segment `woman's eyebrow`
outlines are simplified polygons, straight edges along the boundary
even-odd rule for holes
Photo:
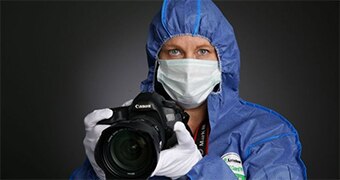
[[[214,47],[210,45],[205,44],[203,45],[198,45],[197,48],[201,48],[212,49],[216,49]]]
[[[168,44],[164,44],[163,47],[164,48],[170,49],[171,47],[171,49],[174,48],[180,48],[180,46],[176,45]]]

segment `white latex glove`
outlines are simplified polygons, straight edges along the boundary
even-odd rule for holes
[[[85,149],[86,154],[94,170],[97,175],[101,180],[105,180],[105,174],[103,170],[98,166],[95,160],[94,153],[95,148],[98,140],[103,130],[110,126],[111,125],[96,125],[100,120],[107,119],[111,117],[113,113],[111,109],[99,109],[101,110],[96,110],[86,116],[84,120],[86,135],[83,141],[83,142]]]
[[[193,166],[202,158],[202,156],[189,132],[187,130],[182,122],[176,122],[174,126],[174,130],[176,134],[178,143],[177,145],[169,149],[161,151],[159,160],[155,169],[151,176],[164,176],[169,177],[173,179],[176,179],[188,173]]]

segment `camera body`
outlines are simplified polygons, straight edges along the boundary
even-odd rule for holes
[[[173,101],[166,100],[160,95],[154,92],[152,93],[147,92],[138,94],[130,106],[122,107],[112,108],[113,114],[111,118],[100,121],[98,124],[112,125],[103,131],[96,145],[95,152],[95,158],[97,163],[105,173],[107,179],[113,179],[117,178],[124,179],[132,179],[136,178],[141,179],[145,179],[149,177],[156,167],[158,160],[160,151],[171,147],[177,144],[177,139],[174,130],[174,124],[178,121],[182,121],[191,133],[187,125],[190,116]]]

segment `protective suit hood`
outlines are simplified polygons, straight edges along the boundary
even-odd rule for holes
[[[154,91],[155,62],[157,58],[158,53],[165,42],[175,36],[188,35],[201,37],[206,39],[215,47],[220,65],[220,69],[222,73],[222,80],[219,92],[210,94],[218,97],[214,98],[222,99],[227,101],[239,98],[238,97],[239,71],[240,63],[239,51],[232,26],[229,23],[221,12],[212,1],[208,0],[183,0],[177,1],[165,0],[161,10],[153,19],[150,25],[146,48],[149,69],[147,79],[141,83],[141,91]]]
[[[149,69],[147,79],[141,83],[141,90],[150,92],[155,91],[155,79],[156,61],[158,53],[165,42],[173,37],[184,35],[198,36],[207,39],[214,46],[217,53],[221,72],[221,81],[219,91],[210,93],[207,99],[208,105],[209,122],[211,129],[209,137],[209,152],[207,156],[195,166],[188,174],[193,179],[212,179],[211,174],[222,176],[214,179],[233,179],[235,178],[225,174],[217,173],[224,163],[221,157],[225,157],[231,154],[238,154],[243,162],[244,174],[251,179],[265,179],[269,177],[273,179],[306,179],[306,170],[304,164],[300,158],[301,152],[301,146],[297,132],[287,119],[274,111],[265,107],[239,99],[238,87],[239,83],[240,55],[233,28],[215,4],[210,0],[164,0],[161,10],[153,19],[150,25],[146,48]],[[268,157],[276,157],[269,160]],[[221,162],[221,166],[216,165]],[[233,171],[233,166],[229,168]],[[210,163],[215,165],[209,166]],[[222,171],[230,171],[226,169]]]

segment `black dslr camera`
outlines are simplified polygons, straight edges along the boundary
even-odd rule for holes
[[[190,116],[172,101],[166,100],[157,93],[140,93],[133,101],[130,106],[122,107],[112,108],[113,114],[111,118],[100,121],[98,124],[105,124],[112,125],[103,131],[97,143],[95,150],[95,159],[97,163],[105,173],[107,179],[134,179],[132,178],[144,179],[148,178],[154,170],[158,161],[160,151],[171,147],[177,144],[176,134],[173,130],[175,122],[182,121],[190,132],[187,123]]]

